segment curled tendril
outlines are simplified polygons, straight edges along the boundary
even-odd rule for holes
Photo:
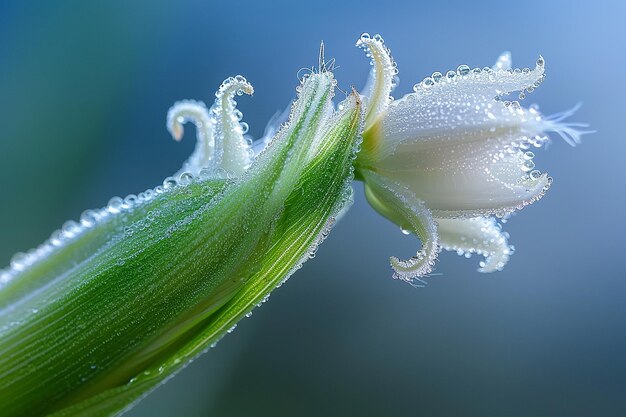
[[[243,76],[239,75],[235,77],[230,77],[223,82],[216,94],[216,101],[211,111],[216,119],[215,130],[216,151],[221,168],[237,176],[241,175],[250,164],[253,156],[251,145],[244,137],[248,130],[248,124],[240,122],[243,114],[236,107],[236,103],[234,99],[236,95],[240,96],[244,94],[252,95],[255,89]]]
[[[176,141],[181,141],[184,134],[184,123],[191,122],[197,127],[197,137],[198,141],[210,140],[212,136],[212,122],[205,104],[192,100],[184,100],[175,103],[169,110],[167,116],[167,129]]]
[[[176,175],[187,172],[195,176],[199,174],[202,169],[211,172],[225,172],[237,176],[241,175],[250,164],[253,156],[251,146],[244,136],[247,132],[248,128],[247,124],[240,122],[242,115],[240,111],[236,109],[236,103],[234,99],[236,95],[253,94],[253,87],[243,76],[239,76],[226,78],[215,94],[216,98],[215,102],[209,111],[204,103],[192,100],[186,100],[178,102],[169,110],[167,118],[167,129],[175,140],[180,141],[184,134],[184,123],[191,122],[196,126],[197,136],[197,141],[195,150]]]
[[[384,45],[384,41],[380,35],[376,35],[372,37],[368,34],[364,32],[356,43],[357,46],[366,50],[369,58],[370,56],[373,67],[368,84],[365,90],[366,94],[369,98],[367,103],[366,124],[365,129],[367,130],[375,120],[386,108],[390,101],[390,94],[394,86],[394,78],[397,73],[397,67],[391,55],[391,51]]]

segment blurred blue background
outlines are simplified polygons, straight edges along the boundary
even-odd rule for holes
[[[538,103],[547,115],[585,103],[573,120],[590,123],[599,133],[585,137],[582,146],[573,149],[558,140],[535,160],[556,179],[545,199],[514,217],[505,225],[517,250],[504,272],[484,276],[475,271],[479,260],[443,253],[428,287],[417,290],[390,278],[388,255],[410,256],[418,243],[369,209],[357,184],[355,205],[312,260],[233,333],[135,408],[127,416],[512,416],[626,416],[626,257],[623,249],[626,232],[624,109],[626,54],[625,5],[619,1],[416,2],[259,2],[147,1],[127,2],[0,2],[0,264],[8,264],[11,254],[37,245],[68,218],[77,218],[83,209],[103,206],[111,196],[135,193],[156,185],[178,168],[194,147],[192,134],[180,144],[171,140],[164,126],[167,108],[177,99],[194,98],[211,102],[216,87],[229,75],[244,74],[255,86],[256,94],[238,101],[253,135],[260,136],[268,119],[294,97],[298,69],[315,65],[320,40],[325,40],[327,57],[337,58],[339,87],[363,86],[370,65],[353,43],[363,31],[383,34],[399,65],[401,81],[396,98],[434,70],[491,65],[501,51],[511,50],[515,66],[531,66],[540,52],[546,58],[548,79],[524,104]]]

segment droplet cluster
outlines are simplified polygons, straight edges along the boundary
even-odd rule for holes
[[[536,63],[536,66],[534,70],[527,68],[506,69],[502,66],[497,65],[493,68],[487,67],[481,68],[477,67],[472,69],[466,64],[458,66],[456,70],[447,71],[445,75],[437,71],[432,74],[413,86],[413,92],[420,94],[426,94],[432,89],[447,84],[452,84],[461,82],[466,83],[497,83],[500,90],[493,96],[494,100],[499,101],[504,97],[514,91],[519,91],[519,98],[524,99],[527,93],[533,92],[545,79],[545,60],[540,56]],[[510,105],[514,102],[505,101],[505,105]]]
[[[479,272],[492,272],[502,270],[514,252],[514,247],[508,244],[509,234],[502,231],[502,226],[492,218],[479,217],[466,219],[439,219],[438,224],[441,237],[441,242],[443,249],[455,252],[460,256],[468,258],[475,254],[485,258],[479,262]]]
[[[161,185],[137,194],[131,194],[123,198],[119,197],[112,197],[104,208],[96,209],[90,209],[83,212],[80,216],[78,221],[70,220],[64,223],[60,229],[53,232],[48,240],[37,247],[26,252],[16,253],[11,259],[8,267],[0,271],[0,288],[8,284],[21,273],[77,239],[86,233],[111,220],[141,207],[161,195],[189,185],[195,181],[201,182],[221,175],[225,178],[229,178],[229,174],[225,172],[216,172],[209,169],[202,169],[197,177],[187,172],[180,174],[177,178],[167,177]]]

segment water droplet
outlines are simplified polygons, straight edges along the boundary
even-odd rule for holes
[[[460,65],[457,69],[457,73],[462,76],[468,75],[470,71],[470,67],[466,65]]]
[[[96,224],[97,220],[96,212],[93,210],[86,210],[81,214],[80,219],[81,224],[86,227],[90,227]]]
[[[21,252],[14,254],[10,261],[10,264],[12,268],[17,270],[21,270],[25,267],[27,260],[27,255],[22,252]]]
[[[124,198],[124,204],[125,208],[131,208],[135,206],[138,202],[138,197],[132,194],[131,194]]]
[[[437,72],[437,71],[432,73],[431,77],[435,83],[439,82],[442,79],[443,75],[441,72]]]
[[[109,200],[106,210],[110,212],[110,213],[115,214],[121,212],[124,203],[122,199],[119,197],[114,197]]]
[[[168,190],[173,188],[177,185],[177,181],[172,177],[167,177],[163,182],[163,189]]]
[[[178,184],[183,185],[189,185],[193,180],[193,175],[189,172],[183,172],[179,177],[179,179]]]
[[[526,161],[522,163],[521,168],[524,172],[528,172],[533,170],[535,167],[535,163],[531,160],[526,160]]]
[[[78,233],[79,233],[81,229],[80,226],[77,222],[71,220],[66,222],[65,222],[62,227],[63,232],[66,237],[70,237],[74,236]]]
[[[50,243],[54,246],[58,246],[62,244],[63,242],[61,231],[57,230],[58,231],[53,232],[50,237]]]
[[[426,77],[422,82],[422,84],[423,86],[428,88],[429,87],[433,87],[431,86],[435,85],[435,81],[430,77]]]
[[[540,55],[536,62],[537,66],[542,67],[546,64],[545,63],[544,58]]]

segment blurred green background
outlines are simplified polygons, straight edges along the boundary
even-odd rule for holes
[[[583,145],[573,150],[557,139],[547,152],[538,152],[537,165],[556,179],[546,198],[511,219],[505,226],[517,251],[503,272],[487,276],[476,272],[478,261],[443,253],[428,287],[417,290],[390,278],[388,255],[410,256],[418,244],[368,208],[357,183],[355,204],[312,260],[234,332],[130,412],[128,416],[537,416],[626,416],[626,261],[622,246],[626,235],[623,106],[626,67],[624,7],[623,2],[456,2],[256,2],[163,1],[97,2],[0,2],[0,264],[8,264],[11,254],[36,246],[67,219],[76,219],[83,209],[103,206],[111,196],[135,193],[154,186],[176,170],[195,146],[191,134],[180,144],[171,140],[164,126],[167,109],[176,99],[191,98],[212,102],[213,93],[225,77],[242,73],[255,85],[255,96],[238,100],[253,135],[261,137],[267,120],[293,98],[298,68],[315,66],[320,39],[325,41],[327,57],[337,58],[339,87],[362,86],[369,70],[367,60],[353,44],[362,31],[383,34],[399,65],[401,82],[396,98],[429,73],[465,65],[490,66],[500,52],[511,49],[515,66],[531,66],[540,52],[546,57],[548,80],[524,104],[537,102],[548,115],[584,103],[574,120],[590,123],[599,133],[585,137]]]

